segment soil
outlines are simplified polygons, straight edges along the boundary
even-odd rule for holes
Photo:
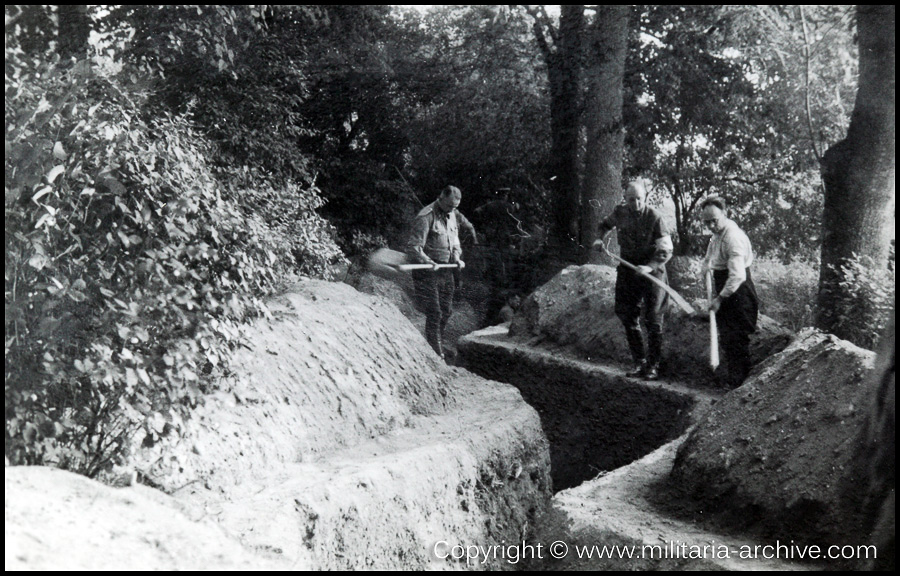
[[[575,455],[567,438],[573,434],[590,439],[578,443],[588,466],[603,462],[584,448],[608,439],[613,446],[600,450],[605,455],[637,447],[646,454],[684,429],[676,415],[690,412],[691,432],[629,466],[599,469],[598,479],[582,478],[555,498],[546,539],[562,537],[583,542],[656,544],[658,540],[740,542],[748,539],[763,545],[779,541],[807,545],[867,546],[873,539],[865,527],[873,525],[878,511],[864,505],[870,482],[877,488],[876,501],[893,502],[893,455],[888,468],[868,478],[861,472],[871,466],[872,456],[859,444],[865,421],[873,416],[885,431],[868,439],[874,451],[885,452],[878,446],[893,443],[893,405],[892,361],[889,392],[879,391],[877,374],[872,369],[874,354],[832,336],[810,330],[795,336],[766,319],[754,339],[752,354],[756,366],[742,386],[730,392],[717,386],[707,366],[708,326],[672,311],[666,326],[667,353],[663,380],[654,384],[624,377],[622,368],[630,366],[622,330],[613,313],[614,270],[602,266],[569,267],[529,297],[507,331],[498,327],[466,336],[461,343],[465,364],[479,373],[513,383],[538,410],[551,443],[551,460],[572,460]],[[564,563],[561,568],[683,569],[686,565],[675,563],[576,564]],[[647,413],[660,415],[671,427],[654,436],[639,438],[654,427]],[[893,528],[880,551],[893,563]],[[777,569],[821,569],[824,564],[793,563]],[[829,566],[864,567],[865,561],[846,559]],[[748,569],[725,561],[712,563],[724,569]],[[679,408],[678,413],[665,413],[665,407]],[[581,416],[601,412],[601,419]],[[553,468],[557,488],[560,468]],[[880,516],[894,518],[892,508]],[[751,568],[763,568],[765,563],[753,562]],[[670,398],[659,402],[661,391]]]
[[[386,569],[456,568],[456,559],[436,557],[435,544],[486,545],[527,538],[550,499],[549,452],[538,416],[513,387],[488,381],[441,362],[409,321],[387,300],[362,294],[345,284],[307,281],[269,305],[273,319],[259,322],[248,331],[248,346],[234,358],[234,374],[183,426],[182,434],[161,439],[120,472],[127,485],[134,476],[151,479],[169,494],[138,486],[110,487],[67,473],[46,468],[6,467],[6,560],[8,569],[183,569],[187,568]]]
[[[788,349],[764,363],[742,387],[728,394],[708,411],[680,448],[669,481],[674,490],[666,496],[669,502],[676,493],[687,497],[676,499],[686,506],[693,504],[693,516],[703,515],[721,526],[783,540],[815,544],[860,545],[869,538],[861,529],[862,484],[861,471],[853,464],[858,438],[873,400],[871,383],[874,354],[830,335],[809,329],[799,334]]]
[[[854,441],[871,401],[871,355],[824,334],[803,334],[781,353],[792,337],[774,324],[763,330],[754,347],[759,363],[744,386],[728,393],[704,377],[706,325],[671,314],[669,348],[663,382],[649,384],[624,377],[624,339],[611,311],[610,276],[600,265],[567,269],[520,309],[508,334],[500,327],[511,360],[493,366],[519,380],[521,391],[440,362],[421,337],[421,320],[403,283],[365,276],[356,283],[367,296],[344,284],[307,281],[271,306],[274,317],[249,331],[249,347],[236,358],[234,375],[177,436],[164,439],[122,472],[119,489],[53,469],[6,467],[6,569],[451,569],[467,567],[427,552],[438,541],[475,544],[566,539],[569,545],[720,541],[733,545],[791,533],[801,542],[856,536],[843,522]],[[606,397],[625,406],[609,430],[612,445],[637,447],[619,461],[597,467],[551,499],[550,464],[577,460],[576,452],[557,452],[597,433],[597,406],[607,406]],[[487,568],[580,569],[821,569],[822,565],[688,561],[579,561],[571,557],[563,562],[492,562]],[[481,306],[461,302],[449,328],[451,338],[477,329],[485,315]],[[135,476],[150,478],[168,493],[130,483]],[[541,385],[534,375],[538,366],[560,376]],[[527,365],[528,346],[551,358]],[[597,466],[599,455],[589,450],[580,456],[585,466]],[[628,410],[644,405],[644,414],[629,422]],[[639,442],[633,431],[656,430]],[[654,418],[671,425],[653,428]],[[552,422],[547,406],[560,414]],[[463,342],[460,362],[469,354]],[[673,412],[660,412],[671,400]]]

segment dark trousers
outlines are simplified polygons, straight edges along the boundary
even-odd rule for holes
[[[414,281],[417,307],[426,317],[425,335],[428,342],[439,356],[443,356],[442,341],[443,332],[451,315],[455,288],[453,269],[441,269],[436,271],[430,270],[416,270],[412,272]]]
[[[723,300],[716,316],[719,329],[721,347],[727,362],[729,383],[733,386],[740,385],[749,373],[752,365],[750,355],[750,335],[756,330],[759,303],[749,267],[746,271],[746,279],[734,294]],[[714,280],[716,293],[720,292],[726,283],[728,276],[728,270],[714,270]]]
[[[615,292],[615,313],[624,325],[628,344],[635,363],[646,361],[652,365],[658,365],[662,357],[664,309],[668,296],[663,289],[625,266],[618,266]],[[640,324],[642,306],[643,304],[643,315],[648,334],[649,348],[646,355]],[[665,267],[659,271],[653,273],[655,277],[667,282]]]

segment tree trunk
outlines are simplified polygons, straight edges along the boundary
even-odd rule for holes
[[[87,5],[57,5],[58,27],[58,52],[63,59],[74,57],[80,59],[86,57],[90,30],[90,21],[87,10]]]
[[[819,285],[817,327],[843,337],[835,311],[842,309],[841,303],[849,301],[851,296],[840,285],[842,277],[839,267],[854,256],[870,258],[873,266],[886,267],[894,221],[895,138],[894,119],[895,46],[894,7],[883,5],[859,5],[857,9],[859,48],[859,87],[847,137],[827,150],[822,161],[822,172],[825,189],[822,256]]]
[[[612,6],[598,6],[595,20],[590,33],[590,44],[588,52],[586,120],[587,140],[581,200],[582,223],[580,239],[585,261],[590,254],[591,245],[597,236],[599,222],[609,214],[620,201],[622,193],[622,170],[624,137],[622,112],[623,100],[623,83],[629,6],[616,5]]]
[[[552,143],[551,162],[555,228],[554,236],[559,245],[561,256],[570,257],[575,256],[579,235],[579,146],[582,36],[584,29],[584,5],[562,5],[561,10],[558,50],[548,59],[549,74],[551,89],[551,121]]]

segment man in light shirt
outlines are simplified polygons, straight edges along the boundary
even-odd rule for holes
[[[755,331],[758,317],[759,302],[750,272],[750,267],[753,261],[753,251],[748,237],[735,222],[727,217],[727,205],[723,199],[714,196],[706,199],[700,204],[702,222],[712,233],[702,268],[703,276],[712,271],[715,297],[709,303],[710,309],[717,312],[717,322],[720,329],[720,342],[728,368],[728,382],[732,388],[739,386],[752,368],[749,352],[750,334]]]
[[[421,209],[413,222],[407,252],[414,262],[433,265],[433,270],[413,270],[413,276],[417,306],[426,316],[425,336],[428,342],[439,356],[444,360],[443,335],[452,311],[456,283],[452,268],[438,269],[437,264],[456,263],[461,270],[464,266],[459,238],[458,206],[461,200],[461,190],[454,186],[445,186],[436,201]]]

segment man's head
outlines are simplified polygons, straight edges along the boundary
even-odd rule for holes
[[[727,218],[727,206],[725,202],[722,198],[715,196],[707,198],[701,202],[701,219],[704,226],[714,233],[720,233],[724,229]]]
[[[647,194],[645,186],[642,180],[633,180],[627,185],[624,195],[624,199],[626,204],[632,211],[637,212],[641,211],[645,207]]]
[[[461,199],[461,193],[460,189],[454,186],[446,186],[441,192],[437,201],[437,203],[441,210],[448,213],[451,212],[459,206]]]

